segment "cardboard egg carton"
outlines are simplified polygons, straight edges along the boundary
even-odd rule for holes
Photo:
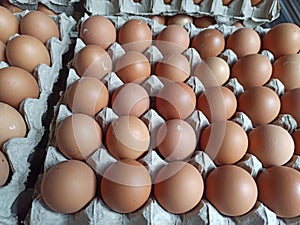
[[[296,224],[300,218],[286,219],[281,219],[273,212],[261,203],[257,202],[253,209],[245,215],[237,217],[230,217],[220,214],[204,197],[196,207],[187,213],[179,215],[172,214],[162,208],[152,195],[150,197],[143,207],[132,213],[122,214],[115,212],[108,208],[98,195],[86,207],[77,213],[69,214],[56,213],[47,207],[40,194],[40,187],[43,173],[36,185],[35,198],[26,222],[32,225],[57,225],[106,224],[108,220],[111,225],[130,224],[144,225],[148,224],[157,225],[211,224],[215,225],[226,224]],[[154,109],[149,109],[141,118],[147,126],[151,135],[149,151],[140,161],[146,164],[153,181],[158,171],[166,162],[155,150],[155,135],[158,129],[165,121]],[[56,148],[55,134],[57,125],[63,120],[72,114],[66,104],[66,96],[62,91],[60,101],[57,106],[57,114],[53,121],[52,134],[47,151],[44,167],[45,171],[52,166],[68,159]],[[102,175],[108,166],[117,161],[106,148],[104,143],[102,147],[96,150],[86,161],[98,176]],[[205,181],[209,172],[216,168],[216,164],[212,161],[208,155],[197,146],[195,153],[188,161],[197,168]],[[236,164],[248,171],[254,178],[264,169],[261,162],[254,156],[248,153]],[[209,121],[201,111],[196,110],[186,120],[193,128],[198,138],[205,127],[209,125]],[[143,20],[152,28],[153,36],[157,35],[165,26],[159,24],[155,21],[142,17],[133,16],[125,17],[114,17],[107,17],[114,22],[117,29],[129,19],[136,18]],[[119,117],[107,106],[97,114],[96,119],[100,124],[104,135],[110,123]],[[155,96],[164,85],[154,73],[141,84],[146,90],[150,96]],[[123,83],[113,71],[102,79],[111,95],[116,88],[120,87]],[[286,128],[290,133],[297,128],[296,121],[289,115],[280,115],[273,123]],[[162,58],[162,54],[155,46],[151,46],[144,53],[153,67]],[[233,120],[242,126],[245,131],[250,131],[253,127],[251,120],[242,112],[237,112]],[[194,91],[197,97],[206,89],[196,76],[191,76],[186,82]],[[192,71],[201,60],[199,55],[195,49],[189,48],[184,53],[191,65]],[[125,52],[121,45],[114,43],[108,50],[114,63]],[[240,95],[244,90],[235,78],[231,78],[225,85],[233,91],[236,96]],[[271,79],[266,85],[273,89],[277,94],[281,94],[285,91],[282,83],[276,79]],[[216,25],[211,27],[219,29],[226,37],[239,28],[225,25]],[[228,49],[220,55],[230,64],[234,64],[237,60],[235,53]],[[80,78],[74,69],[70,68],[67,80],[67,87]],[[184,27],[189,31],[191,38],[203,30],[189,24]],[[300,157],[294,156],[288,165],[300,170]],[[81,39],[77,38],[75,53],[85,46]],[[269,51],[262,52],[272,61],[273,57]],[[266,33],[268,29],[257,28],[260,34]],[[88,19],[87,14],[82,20]]]
[[[12,174],[7,184],[0,188],[0,196],[1,200],[0,205],[0,224],[7,225],[17,224],[17,215],[13,210],[14,204],[21,192],[25,190],[25,186],[30,170],[30,166],[29,157],[37,150],[37,147],[43,136],[45,131],[43,123],[43,117],[48,108],[48,96],[52,93],[54,84],[58,78],[60,69],[62,68],[62,56],[68,49],[71,39],[70,41],[69,33],[76,23],[71,17],[61,14],[54,18],[58,24],[60,29],[60,35],[61,39],[53,38],[49,39],[47,43],[47,47],[51,56],[51,67],[44,64],[39,65],[32,74],[37,78],[40,89],[40,94],[38,99],[28,98],[21,102],[20,111],[24,118],[27,126],[27,135],[23,138],[17,138],[11,139],[4,144],[3,149],[7,156],[10,166]],[[20,14],[16,14],[17,18],[21,18],[29,11],[25,11]],[[1,62],[0,66],[1,68],[9,66],[6,62]]]
[[[279,0],[264,0],[256,6],[252,6],[250,0],[233,0],[228,6],[224,6],[221,0],[204,0],[199,4],[194,4],[194,0],[172,0],[170,4],[165,4],[163,0],[142,0],[139,2],[135,2],[132,0],[85,0],[85,7],[87,11],[92,14],[98,14],[107,16],[116,15],[125,15],[123,14],[148,16],[151,15],[168,15],[168,16],[180,13],[198,17],[205,15],[208,15],[214,17],[218,23],[230,25],[237,21],[243,21],[244,25],[251,27],[257,26],[257,25],[272,21],[279,17],[280,11]]]

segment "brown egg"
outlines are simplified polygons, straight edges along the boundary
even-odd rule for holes
[[[102,48],[98,46],[94,45],[88,45],[75,54],[72,64],[76,71],[79,76],[93,77],[101,80],[102,79],[109,73],[112,71],[112,61],[108,53]]]
[[[40,64],[45,64],[50,66],[51,62],[50,55],[48,50],[42,42],[36,38],[28,35],[19,35],[8,42],[6,48],[6,54],[7,60],[10,65],[22,68],[26,70],[30,73],[32,73],[36,67]]]
[[[128,51],[117,60],[116,65],[116,73],[121,80],[125,83],[129,83],[134,82],[139,83],[143,82],[146,78],[150,76],[151,72],[151,66],[149,60],[142,53],[135,51]]]
[[[284,166],[275,166],[267,169],[260,174],[257,179],[257,184],[259,192],[258,200],[262,202],[265,205],[271,210],[276,213],[277,216],[283,218],[290,218],[295,217],[300,215],[300,195],[299,191],[300,187],[300,173],[296,170],[292,168]]]
[[[32,11],[28,13],[21,19],[20,24],[20,30],[21,34],[28,35],[35,37],[45,44],[50,38],[55,37],[59,39],[59,35],[60,37],[58,26],[51,17],[44,13],[39,11]]]
[[[280,109],[280,100],[277,94],[271,89],[263,86],[258,86],[260,87],[255,87],[247,89],[244,93],[242,93],[238,99],[238,111],[243,112],[249,117],[252,122],[254,126],[256,126],[272,122],[276,118],[279,113]]]
[[[9,105],[5,103],[0,102],[0,147],[2,147],[5,142],[12,138],[22,137],[26,137],[27,129],[26,124],[22,116],[16,109]]]
[[[292,90],[292,89],[300,87],[300,55],[298,54],[292,54],[290,55],[286,55],[279,58],[273,63],[273,70],[272,77],[275,78],[279,79],[283,84],[286,91]]]
[[[6,61],[6,46],[1,40],[0,42],[0,63],[2,61]]]
[[[274,54],[275,58],[279,58],[281,56],[291,54],[295,54],[299,52],[300,48],[300,28],[296,24],[290,23],[280,23],[271,28],[271,30],[266,33],[262,40],[262,49],[268,50],[272,52]]]
[[[245,89],[264,85],[271,77],[272,73],[272,65],[271,63],[266,56],[259,54],[251,54],[243,57],[238,60],[233,66],[231,72],[231,76],[237,79],[239,82],[244,88]]]
[[[57,14],[52,10],[45,5],[41,3],[38,3],[37,11],[43,12],[44,13],[48,15],[55,16],[57,16]]]
[[[100,186],[102,198],[108,207],[113,210],[120,213],[129,213],[133,212],[137,210],[145,204],[148,199],[150,195],[151,189],[151,178],[146,168],[140,163],[134,160],[130,159],[125,159],[116,162],[108,167],[105,171],[101,180]]]
[[[5,45],[10,37],[15,34],[19,32],[19,23],[18,19],[14,16],[12,12],[7,9],[7,8],[0,6],[0,41],[2,41]]]
[[[233,0],[222,0],[223,5],[227,5],[226,6],[230,4],[232,1]]]
[[[96,176],[94,172],[88,165],[83,162],[75,160],[66,160],[55,165],[49,168],[45,173],[42,180],[41,187],[41,195],[44,201],[49,208],[57,212],[66,214],[73,213],[77,212],[82,209],[93,199],[96,194],[96,189],[97,183]]]
[[[58,125],[56,132],[56,143],[59,150],[68,158],[72,159],[85,160],[89,158],[97,149],[101,147],[102,143],[102,132],[101,128],[98,124],[92,117],[82,114],[74,114],[61,121]]]
[[[155,74],[162,79],[163,82],[166,78],[166,81],[183,82],[189,78],[191,70],[190,68],[190,64],[186,57],[181,54],[174,54],[170,55],[167,55],[160,61],[156,64]]]
[[[176,119],[172,119],[167,121],[159,127],[158,131],[156,135],[156,139],[158,150],[165,159],[169,161],[176,161],[185,160],[192,155],[195,150],[197,144],[196,135],[193,129],[190,124],[183,120]]]
[[[94,116],[101,110],[108,105],[109,98],[109,94],[107,89],[105,85],[99,80],[95,78],[91,77],[83,77],[76,81],[69,86],[67,92],[67,104],[73,113],[80,113],[85,114],[90,116]]]
[[[248,138],[246,133],[241,126],[234,122],[230,121],[217,121],[206,127],[201,135],[200,140],[200,145],[202,150],[209,155],[214,162],[219,165],[229,164],[233,164],[239,161],[246,154],[248,146]],[[208,142],[214,142],[214,146],[212,149],[212,145]],[[221,139],[221,143],[219,147],[215,144],[220,142]],[[220,138],[220,140],[216,139]],[[222,128],[225,127],[225,129]]]
[[[1,170],[0,175],[0,187],[4,186],[6,183],[7,182],[10,170],[10,168],[7,160],[5,156],[1,151],[0,154],[0,172]]]
[[[191,47],[195,48],[198,52],[199,53],[201,58],[203,59],[207,57],[210,57],[217,56],[224,50],[225,44],[225,40],[222,33],[216,29],[207,29],[202,31],[192,39]]]
[[[280,113],[289,114],[297,121],[297,127],[300,127],[300,108],[298,107],[300,103],[300,88],[296,88],[296,89],[291,90],[284,93],[281,97],[281,108]]]
[[[211,25],[217,24],[216,23],[216,22],[214,18],[215,17],[207,16],[201,16],[203,17],[194,18],[194,25],[199,28],[206,28],[210,26]]]
[[[167,4],[171,4],[172,0],[164,0],[164,3]]]
[[[202,2],[204,0],[193,0],[194,4],[198,4]]]
[[[139,117],[142,115],[149,109],[150,105],[150,100],[149,96],[147,92],[143,87],[138,84],[134,83],[127,83],[115,90],[112,96],[112,108],[115,113],[119,116],[128,115]]]
[[[150,19],[156,20],[157,22],[163,25],[167,22],[166,21],[165,16],[157,15],[154,15],[150,16]]]
[[[230,70],[229,66],[224,59],[223,59],[219,57],[207,57],[199,63],[196,67],[194,71],[194,75],[197,76],[204,86],[209,86],[207,87],[214,86],[219,86],[224,84],[229,78],[230,74]]]
[[[108,19],[103,16],[97,15],[95,15],[90,17],[81,24],[80,29],[79,37],[83,40],[86,45],[96,45],[104,49],[108,49],[116,40],[116,29],[113,23]]]
[[[193,18],[190,16],[183,14],[177,14],[168,18],[168,23],[166,24],[170,25],[175,24],[182,26],[189,23],[193,23]]]
[[[150,28],[144,21],[136,19],[131,19],[126,22],[120,29],[118,35],[118,41],[126,51],[137,51],[142,52],[146,50],[147,48],[151,46],[152,42],[152,32]]]
[[[21,13],[23,10],[9,2],[8,0],[2,0],[1,3],[1,5],[8,9],[10,12],[15,13]]]
[[[283,165],[289,161],[293,155],[294,151],[294,143],[292,138],[290,134],[283,128],[279,126],[270,124],[261,125],[253,129],[249,134],[249,145],[248,152],[256,156],[262,163],[264,167],[277,166]]]
[[[178,82],[173,82],[165,85],[159,92],[156,97],[156,109],[159,114],[166,120],[171,119],[185,119],[192,114],[195,108],[196,104],[196,97],[191,87],[184,83]]]
[[[0,70],[0,101],[8,104],[14,107],[14,108],[18,108],[21,102],[26,98],[39,98],[40,89],[38,84],[35,78],[30,73],[23,69],[16,67],[6,67],[1,69]]]
[[[263,1],[261,0],[251,0],[251,4],[252,6],[256,6]]]
[[[294,141],[295,146],[294,153],[296,155],[300,155],[300,129],[295,130],[292,134],[292,137]]]
[[[155,179],[154,188],[154,195],[159,204],[166,210],[171,213],[178,214],[186,213],[195,207],[200,201],[203,195],[204,185],[202,177],[199,171],[195,167],[188,163],[184,162],[176,161],[178,162],[172,162],[161,168],[158,173]]]
[[[142,156],[146,151],[147,153],[150,143],[150,136],[149,131],[147,127],[143,121],[138,118],[134,116],[121,116],[110,124],[106,132],[106,146],[111,155],[118,159],[137,159]]]
[[[204,114],[208,119],[209,121],[213,121],[225,119],[229,119],[233,116],[236,111],[237,105],[237,101],[235,96],[232,91],[225,87],[221,86],[221,87],[210,88],[205,90],[198,98],[196,108],[204,113]],[[220,104],[216,105],[216,101],[213,100],[216,98],[222,98],[223,104],[219,105]],[[225,110],[226,115],[222,115],[222,114]],[[224,109],[220,110],[220,108],[221,107]]]
[[[189,35],[185,28],[179,25],[173,24],[174,25],[169,25],[162,30],[158,35],[155,42],[156,45],[162,53],[164,55],[179,53],[181,53],[187,49],[189,47],[190,41]]]
[[[257,54],[260,50],[261,44],[261,40],[259,35],[256,31],[251,28],[240,28],[231,34],[228,38],[226,44],[226,48],[231,50],[236,54],[238,58],[242,58],[244,56],[251,54]]]
[[[206,187],[206,196],[209,202],[221,213],[228,216],[240,216],[248,212],[252,209],[255,204],[257,200],[258,192],[257,187],[255,181],[251,175],[245,170],[237,166],[233,165],[223,165],[213,170],[208,176],[205,183]]]

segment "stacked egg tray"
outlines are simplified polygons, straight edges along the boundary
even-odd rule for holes
[[[39,96],[37,99],[31,98],[26,98],[20,105],[19,110],[25,120],[27,128],[27,132],[25,138],[13,138],[4,143],[2,150],[6,155],[11,169],[10,175],[6,184],[0,188],[0,196],[1,200],[0,207],[0,224],[17,224],[17,212],[13,208],[14,204],[21,192],[25,190],[25,186],[30,170],[30,158],[38,150],[37,146],[41,141],[45,131],[43,122],[43,118],[48,108],[48,98],[53,91],[53,87],[59,76],[62,65],[62,55],[67,51],[71,41],[69,33],[74,27],[76,23],[74,19],[64,14],[53,16],[54,20],[59,27],[60,39],[54,38],[49,39],[46,45],[51,58],[51,65],[41,64],[34,69],[33,76],[38,80],[39,90]],[[19,20],[30,11],[26,10],[21,13],[16,13],[15,15]],[[1,62],[1,68],[7,67],[10,65],[6,62]]]
[[[133,213],[123,214],[115,212],[108,207],[98,195],[84,208],[78,212],[70,214],[61,214],[50,209],[43,200],[40,191],[43,175],[42,173],[37,183],[31,210],[28,215],[27,224],[38,225],[55,224],[59,225],[72,224],[143,224],[222,224],[297,224],[299,218],[285,219],[277,217],[275,213],[258,201],[251,211],[241,216],[235,217],[224,216],[203,196],[199,204],[193,209],[187,213],[178,215],[170,213],[162,208],[152,194],[148,200],[142,207]],[[66,92],[62,92],[60,101],[57,106],[51,129],[52,133],[47,151],[44,167],[45,172],[52,166],[64,161],[68,160],[57,147],[56,136],[56,130],[59,123],[73,114],[66,104]],[[117,161],[109,152],[104,141],[102,147],[98,149],[85,161],[95,172],[99,178],[109,166]],[[193,71],[201,59],[197,51],[191,47],[182,53],[189,61],[191,68],[191,75],[185,83],[189,85],[198,97],[205,89],[199,78],[193,75]],[[208,174],[217,167],[207,154],[201,150],[198,144],[194,153],[189,162],[197,168],[205,181]],[[155,145],[150,144],[147,154],[138,160],[143,164],[145,163],[153,181],[159,169],[168,163],[157,153]],[[152,102],[148,111],[140,117],[149,128],[151,143],[155,142],[155,135],[158,129],[165,121],[154,108]],[[154,39],[166,26],[144,17],[132,16],[107,16],[114,24],[117,30],[128,20],[135,18],[145,21],[151,28]],[[265,169],[262,164],[254,155],[247,153],[236,165],[248,171],[255,180],[259,173]],[[199,143],[199,137],[204,128],[211,124],[201,111],[196,110],[185,120],[193,127]],[[118,117],[109,105],[97,114],[95,118],[100,125],[104,136],[110,123],[118,118]],[[152,75],[141,83],[150,96],[155,96],[164,85],[156,75]],[[282,127],[291,133],[298,127],[296,122],[289,114],[280,114],[272,123]],[[115,72],[109,72],[102,80],[108,90],[110,97],[114,91],[123,84]],[[253,129],[252,121],[242,112],[236,112],[231,120],[239,124],[247,132]],[[154,69],[156,64],[163,56],[157,47],[151,46],[144,53]],[[114,66],[118,58],[126,52],[119,43],[115,42],[108,48]],[[242,85],[235,78],[231,78],[223,85],[231,89],[237,98],[244,90]],[[279,95],[283,94],[285,86],[277,79],[271,79],[264,85],[274,90]],[[229,65],[233,65],[238,59],[232,50],[226,49],[220,55]],[[239,27],[223,25],[215,25],[208,28],[217,28],[226,38]],[[67,82],[67,88],[80,78],[70,61],[70,67]],[[206,28],[196,28],[192,23],[184,26],[188,31],[191,39]],[[300,170],[299,156],[294,155],[287,165]],[[75,54],[86,45],[78,36],[76,41]],[[266,50],[262,52],[272,63],[274,58],[271,52]],[[256,31],[262,36],[269,30],[258,27]],[[80,21],[84,21],[90,17],[86,15]],[[97,188],[101,187],[99,182]]]
[[[90,13],[110,16],[111,15],[122,15],[126,14],[147,16],[152,15],[172,15],[180,13],[198,17],[205,15],[214,17],[218,23],[230,25],[237,21],[242,21],[247,26],[258,26],[256,25],[272,21],[278,17],[279,17],[280,9],[279,2],[276,0],[263,0],[258,5],[252,6],[250,0],[233,0],[227,5],[223,5],[222,0],[204,0],[199,3],[195,4],[193,0],[175,0],[169,1],[170,3],[166,4],[164,0],[152,0],[146,1],[142,0],[138,2],[130,0],[86,0],[85,5],[86,10]]]

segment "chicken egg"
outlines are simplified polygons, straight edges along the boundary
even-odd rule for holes
[[[153,15],[149,17],[151,18],[150,19],[156,20],[158,23],[164,25],[166,22],[165,16],[157,15]]]
[[[216,22],[214,18],[215,17],[207,16],[201,16],[203,17],[194,18],[194,22],[193,22],[196,27],[201,28],[206,28],[210,26],[211,25],[217,24],[216,23]]]
[[[166,210],[171,213],[178,214],[186,213],[194,208],[200,201],[203,195],[204,187],[203,179],[199,171],[195,167],[188,163],[180,161],[175,161],[177,162],[172,162],[161,168],[158,172],[155,178],[154,187],[154,195],[159,204]]]
[[[117,36],[115,27],[111,21],[103,16],[97,15],[95,15],[90,17],[81,24],[80,29],[79,37],[83,40],[86,45],[96,45],[104,49],[108,49],[116,40],[116,36]]]
[[[296,155],[300,155],[300,129],[295,130],[292,134],[292,137],[294,141],[295,147],[294,154]]]
[[[218,211],[224,215],[231,216],[239,216],[243,215],[251,210],[254,206],[257,200],[258,192],[257,187],[255,181],[251,175],[244,169],[234,165],[224,165],[218,167],[211,172],[208,176],[205,183],[206,187],[206,196],[208,200]]]
[[[1,41],[5,44],[6,44],[9,38],[13,35],[18,33],[19,31],[19,23],[18,19],[14,16],[12,12],[7,9],[7,8],[0,6],[0,41]]]
[[[0,42],[0,63],[2,61],[6,61],[6,46],[1,40]]]
[[[36,67],[40,64],[45,64],[50,66],[51,62],[50,55],[47,48],[45,46],[40,40],[34,37],[27,35],[19,35],[8,41],[6,48],[6,54],[7,60],[10,65],[22,68],[26,70],[30,73],[32,73]]]
[[[20,104],[24,99],[29,98],[39,98],[40,89],[38,84],[35,78],[30,73],[23,69],[16,67],[6,67],[1,69],[0,70],[0,101],[8,104],[14,107],[14,108],[18,108]]]
[[[121,116],[110,124],[106,132],[106,136],[105,143],[106,141],[106,146],[111,155],[118,159],[137,159],[141,157],[146,151],[147,153],[150,143],[150,136],[149,131],[147,127],[143,121],[138,118],[134,116]]]
[[[250,131],[249,135],[249,145],[248,152],[256,156],[260,161],[263,165],[265,167],[275,166],[279,166],[284,164],[288,162],[292,157],[294,152],[294,142],[290,134],[283,128],[279,126],[270,124],[264,124],[266,125],[261,125],[257,127]]]
[[[9,105],[5,103],[0,102],[0,147],[2,147],[5,142],[12,138],[22,137],[26,137],[27,129],[25,121],[22,116],[16,109]]]
[[[1,5],[8,9],[10,12],[15,13],[22,13],[23,10],[13,4],[8,1],[10,0],[2,0],[1,3]]]
[[[151,189],[151,178],[146,168],[140,163],[134,160],[130,159],[123,159],[109,166],[105,171],[102,177],[100,185],[101,195],[103,200],[108,207],[113,210],[120,213],[129,213],[133,212],[137,210],[145,204],[148,199],[150,195]]]
[[[94,45],[87,45],[87,46],[83,48],[78,52],[76,53],[72,62],[72,64],[76,71],[79,76],[93,77],[101,80],[102,79],[109,73],[112,71],[112,61],[108,53],[102,48],[98,46]]]
[[[300,107],[298,107],[300,104],[300,88],[295,88],[295,89],[285,92],[281,97],[281,106],[280,113],[286,114],[290,114],[296,121],[297,123],[297,127],[300,127]]]
[[[77,212],[82,209],[95,197],[96,193],[97,182],[95,173],[88,165],[83,162],[76,160],[66,160],[55,165],[51,167],[44,173],[41,185],[41,194],[42,198],[46,204],[49,208],[56,212],[67,214],[73,213]]]
[[[260,201],[276,214],[278,217],[285,218],[290,218],[295,217],[300,215],[300,195],[299,191],[300,187],[300,175],[299,171],[289,167],[283,166],[273,166],[261,172],[257,179],[257,184],[259,192],[258,199]]]
[[[4,186],[5,185],[7,181],[9,176],[10,168],[7,160],[4,154],[0,150],[0,187]]]
[[[89,158],[97,149],[101,147],[102,143],[102,132],[101,128],[97,122],[91,117],[87,115],[83,114],[74,114],[61,121],[58,125],[56,132],[56,143],[58,148],[63,155],[70,159],[85,160]]]
[[[167,24],[170,25],[175,24],[183,26],[186,24],[191,23],[193,23],[193,18],[190,16],[183,14],[176,14],[176,15],[169,17],[168,20]]]
[[[143,20],[135,19],[130,19],[132,20],[128,20],[125,24],[123,24],[119,30],[118,37],[118,41],[126,51],[135,51],[144,52],[147,48],[151,46],[152,42],[152,32],[150,28]]]
[[[38,4],[37,11],[39,11],[51,16],[57,16],[57,14],[52,10],[45,5],[39,2]]]

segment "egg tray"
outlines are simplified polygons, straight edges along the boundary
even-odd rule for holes
[[[74,3],[79,2],[81,1],[79,0],[8,0],[10,3],[24,10],[36,10],[38,6],[38,3],[41,3],[48,7],[50,9],[59,14],[62,13],[64,13],[68,15],[72,15],[73,11],[74,11],[73,7]]]
[[[85,7],[86,11],[92,14],[98,14],[107,16],[116,15],[125,15],[123,14],[148,16],[151,15],[168,15],[168,16],[180,13],[198,17],[205,15],[211,16],[216,19],[217,23],[230,25],[237,21],[243,21],[244,25],[250,27],[254,27],[260,24],[270,22],[279,17],[280,11],[279,0],[264,0],[256,6],[252,6],[250,0],[233,0],[228,6],[224,6],[221,0],[204,0],[199,4],[194,4],[193,0],[172,0],[170,4],[165,4],[163,0],[141,0],[141,2],[135,2],[132,0],[85,0]]]
[[[40,187],[43,174],[40,175],[36,185],[35,192],[31,210],[27,217],[26,224],[41,225],[93,224],[102,225],[109,223],[113,225],[126,224],[141,224],[164,225],[183,224],[217,224],[297,224],[300,218],[286,219],[281,219],[259,201],[252,210],[243,216],[235,217],[230,217],[220,214],[205,198],[191,211],[181,215],[172,214],[164,210],[151,195],[149,199],[142,208],[135,212],[127,214],[116,213],[108,208],[99,197],[95,198],[82,210],[73,214],[65,214],[57,213],[48,208],[43,201],[40,194]],[[141,117],[148,127],[151,135],[151,142],[149,152],[140,161],[147,164],[149,172],[153,180],[157,172],[166,162],[155,152],[155,134],[158,128],[164,121],[154,109],[150,109]],[[44,166],[45,171],[52,166],[67,159],[62,155],[56,147],[55,136],[56,125],[65,118],[73,114],[66,105],[65,93],[62,91],[60,100],[57,106],[55,118],[53,118],[52,130]],[[100,177],[108,166],[117,161],[103,145],[86,161]],[[197,150],[189,162],[197,168],[205,180],[208,173],[217,167],[205,152]],[[248,153],[236,164],[245,169],[255,178],[260,171],[264,169],[261,162],[254,156]],[[155,37],[165,26],[147,18],[134,16],[116,17],[107,17],[114,22],[117,29],[129,19],[138,18],[149,24]],[[191,116],[186,119],[195,131],[197,138],[209,122],[201,111],[195,110]],[[109,124],[118,117],[111,108],[107,107],[98,113],[96,118],[101,126],[104,135]],[[141,84],[146,89],[150,96],[155,96],[164,85],[154,74]],[[284,114],[279,116],[273,123],[283,127],[291,133],[296,129],[297,123],[290,115]],[[113,71],[102,80],[107,87],[110,94],[123,83]],[[251,121],[244,113],[238,111],[232,120],[240,124],[246,132],[253,129]],[[145,54],[153,66],[163,57],[155,45],[146,49]],[[195,49],[190,48],[183,53],[189,61],[192,69],[202,60]],[[192,76],[185,82],[191,86],[197,96],[205,90],[202,84],[197,77]],[[118,43],[114,43],[109,49],[113,63],[126,51]],[[225,85],[233,91],[236,96],[240,95],[244,90],[235,78],[231,78]],[[271,79],[266,85],[273,89],[280,96],[284,91],[284,85],[277,79]],[[237,27],[222,25],[216,25],[209,27],[219,29],[226,37],[235,31]],[[230,50],[226,50],[220,55],[231,65],[237,61],[235,53]],[[67,80],[67,87],[80,78],[74,69],[70,68]],[[184,26],[189,32],[191,38],[204,29],[197,28],[191,24]],[[295,155],[287,165],[300,170],[300,157]],[[86,44],[78,37],[74,52],[78,52]],[[272,62],[274,56],[268,51],[262,51]],[[269,29],[256,28],[260,34],[266,33]],[[81,20],[88,19],[87,14]],[[196,149],[200,149],[198,145]]]
[[[23,138],[12,138],[3,145],[3,150],[6,154],[12,171],[8,183],[4,186],[0,188],[0,224],[10,224],[8,225],[17,224],[17,216],[13,209],[14,203],[22,191],[25,191],[25,186],[30,170],[30,157],[37,149],[37,147],[43,136],[45,131],[43,123],[43,116],[46,112],[48,108],[48,98],[52,91],[54,84],[58,78],[60,69],[62,68],[62,56],[68,49],[70,42],[69,34],[72,27],[74,28],[76,22],[70,17],[63,14],[54,17],[60,28],[61,41],[54,37],[48,40],[47,44],[51,57],[51,67],[44,64],[39,65],[35,70],[33,74],[37,79],[40,89],[40,94],[38,99],[28,98],[21,103],[20,110],[24,117],[28,129],[27,136]],[[18,19],[22,18],[29,11],[24,11],[23,13],[15,14]],[[0,62],[0,68],[9,66],[6,62]]]

